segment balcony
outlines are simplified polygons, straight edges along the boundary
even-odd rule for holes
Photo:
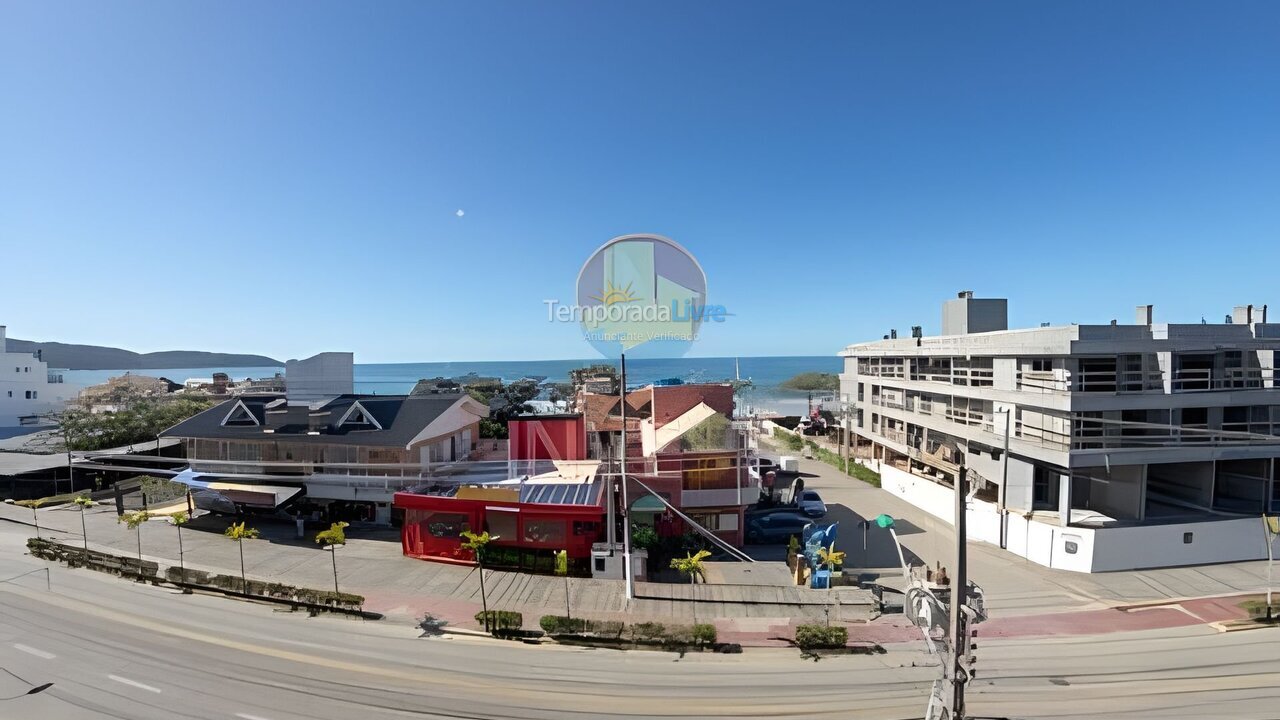
[[[1159,371],[1121,371],[1103,370],[1076,372],[1063,377],[1051,371],[1019,371],[1016,377],[1017,389],[1024,392],[1057,393],[1077,392],[1086,393],[1137,393],[1163,390],[1163,374]]]
[[[1184,369],[1175,371],[1172,386],[1173,392],[1191,392],[1236,389],[1257,389],[1274,386],[1275,369],[1247,368],[1225,368],[1219,373],[1211,369],[1204,369]]]

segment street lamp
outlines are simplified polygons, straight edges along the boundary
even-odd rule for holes
[[[874,520],[878,527],[889,530],[898,554],[903,572],[904,579],[910,580],[909,570],[907,566],[901,544],[895,530],[895,522],[893,518],[886,514],[879,514]]]

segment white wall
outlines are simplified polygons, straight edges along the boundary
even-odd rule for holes
[[[1078,572],[1099,572],[1265,559],[1266,551],[1261,522],[1258,518],[1104,528],[1060,527],[1012,513],[1007,516],[1006,550],[1047,567]],[[874,461],[859,461],[880,472],[882,488],[946,522],[951,522],[954,516],[954,496],[951,489],[887,465],[878,466]],[[967,509],[968,537],[972,540],[999,545],[999,516],[993,503],[972,500]],[[1183,534],[1192,532],[1192,543],[1183,543]],[[1075,553],[1068,552],[1068,543],[1075,543]]]
[[[1098,529],[1095,535],[1093,571],[1104,571],[1243,561],[1265,559],[1266,551],[1263,528],[1259,517],[1243,519]],[[1192,532],[1192,541],[1189,545],[1182,541],[1185,532]]]
[[[48,383],[48,364],[29,353],[4,353],[3,339],[0,337],[0,427],[15,427],[21,425],[20,418],[60,411],[77,396],[81,386],[65,383]],[[28,393],[34,393],[37,397],[27,398]]]

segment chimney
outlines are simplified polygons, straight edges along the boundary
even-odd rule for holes
[[[1262,324],[1267,324],[1267,305],[1263,304],[1261,308],[1260,315],[1258,322]],[[2,333],[2,329],[0,329],[0,333]]]
[[[1136,309],[1136,323],[1139,325],[1144,325],[1149,326],[1153,324],[1153,305],[1148,304],[1146,305],[1139,305]]]
[[[7,345],[6,326],[0,324],[0,353],[3,353],[7,351]]]
[[[957,298],[964,299],[969,299],[973,298],[973,290],[962,290],[957,293]]]
[[[1241,324],[1248,325],[1253,323],[1253,305],[1245,305],[1243,306],[1234,306],[1232,314],[1232,324]]]

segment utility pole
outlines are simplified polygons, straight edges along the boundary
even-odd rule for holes
[[[955,561],[951,581],[949,624],[950,653],[947,661],[946,676],[951,686],[945,697],[948,720],[963,720],[965,713],[964,689],[968,678],[965,662],[969,649],[968,619],[965,614],[967,599],[967,536],[966,519],[967,467],[960,465],[955,484],[955,514],[954,523],[956,539]]]
[[[620,387],[622,427],[621,434],[621,468],[620,477],[622,500],[623,538],[623,556],[625,587],[625,597],[629,600],[634,597],[634,580],[632,570],[631,543],[631,531],[629,521],[629,508],[626,473],[627,469],[626,392],[626,373],[625,352],[620,355],[621,365]]]
[[[1002,457],[1001,480],[998,492],[999,546],[1003,549],[1007,549],[1007,521],[1006,492],[1008,477],[1008,469],[1011,422],[1014,410],[1012,406],[1005,408],[1005,427]]]

